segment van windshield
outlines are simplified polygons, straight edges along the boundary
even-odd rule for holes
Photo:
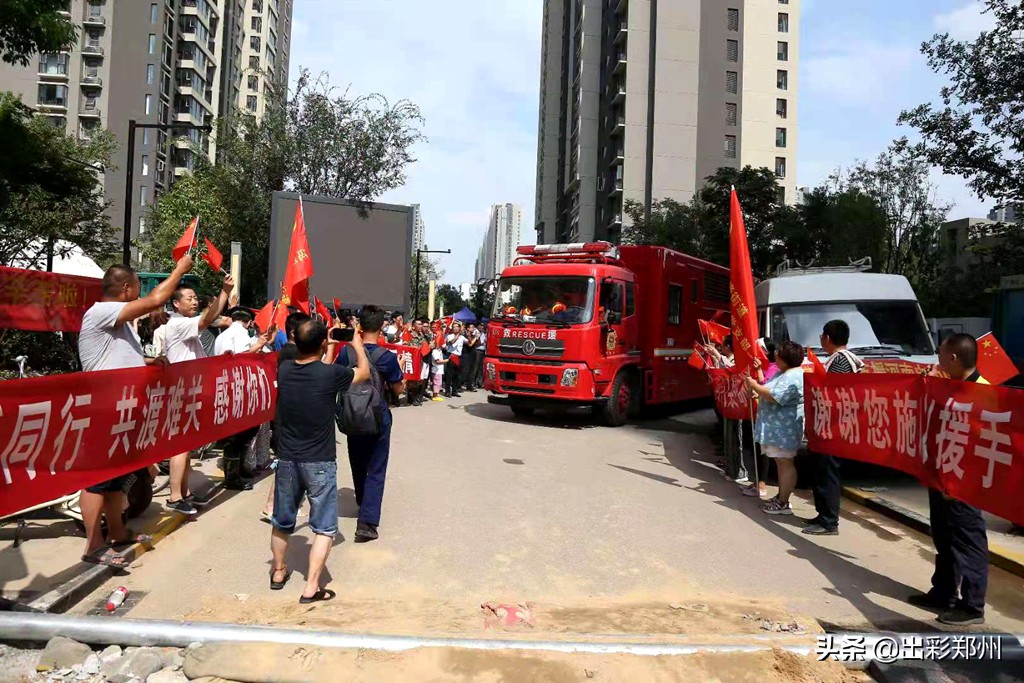
[[[590,322],[593,317],[594,301],[594,279],[586,277],[515,277],[500,279],[491,319],[499,320],[511,318],[527,323],[581,324]]]
[[[775,305],[771,307],[771,336],[778,341],[790,340],[820,350],[820,337],[824,325],[831,320],[841,319],[847,322],[851,331],[848,347],[860,355],[931,355],[935,353],[931,337],[926,327],[916,301],[863,301],[857,302],[791,304]]]

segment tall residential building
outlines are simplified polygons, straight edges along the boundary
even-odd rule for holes
[[[520,243],[521,231],[522,210],[519,205],[509,203],[492,205],[489,222],[483,241],[479,250],[475,268],[476,280],[493,278],[514,262],[517,247]]]
[[[287,84],[290,55],[290,40],[293,4],[293,0],[244,0],[245,16],[243,23],[243,43],[240,62],[242,69],[244,83],[235,98],[238,108],[246,110],[261,118],[266,110],[267,98],[275,84]]]
[[[36,55],[29,66],[0,64],[0,90],[14,91],[28,105],[55,125],[86,140],[98,129],[108,129],[119,143],[110,168],[100,178],[111,204],[108,215],[115,230],[123,226],[127,159],[127,131],[130,118],[141,124],[187,124],[202,126],[228,113],[240,90],[241,70],[233,75],[229,64],[238,64],[242,51],[242,15],[253,0],[68,0],[66,13],[79,30],[78,40],[59,52]],[[198,130],[138,129],[133,151],[132,238],[144,231],[145,212],[176,178],[195,168],[194,145],[212,157],[216,153],[214,136]],[[282,28],[290,31],[292,0],[281,0],[285,5],[275,19],[280,41]],[[275,63],[280,75],[283,61],[275,51]],[[287,74],[287,55],[282,72]]]
[[[1024,203],[1010,203],[1003,205],[998,205],[988,212],[988,220],[1003,223],[1015,223],[1024,218]]]
[[[416,256],[418,250],[425,249],[425,226],[422,215],[420,204],[412,204],[411,207],[413,211],[413,237],[411,249],[412,256]]]
[[[722,167],[767,167],[775,170],[783,200],[792,204],[796,197],[797,114],[800,0],[545,0],[544,10],[535,225],[540,243],[571,242],[599,239],[620,240],[625,200],[636,200],[649,214],[652,203],[665,197],[688,202],[706,177]]]

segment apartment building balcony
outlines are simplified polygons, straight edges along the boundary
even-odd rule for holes
[[[104,48],[100,46],[96,45],[87,45],[89,44],[83,46],[82,53],[86,55],[99,56],[104,56]]]
[[[92,118],[99,119],[101,116],[101,109],[94,107],[89,107],[81,106],[78,111],[79,117],[82,118]]]
[[[621,230],[622,226],[622,213],[617,214],[613,215],[608,225],[608,230]]]
[[[39,111],[48,112],[62,113],[67,111],[67,104],[66,100],[60,99],[47,101],[40,101],[37,106],[41,110]]]
[[[615,136],[621,135],[625,129],[625,117],[622,115],[615,117],[610,130],[610,135]]]
[[[625,101],[626,95],[626,89],[624,84],[617,84],[619,85],[612,84],[610,89],[611,93],[610,101],[612,105],[620,105]]]
[[[614,9],[614,14],[619,15],[624,15],[628,9],[628,0],[619,0]]]
[[[628,23],[625,19],[619,21],[614,41],[614,45],[623,45],[626,41],[628,37]]]
[[[54,67],[41,64],[37,73],[38,79],[41,81],[49,81],[66,82],[69,77],[67,66],[66,64],[61,68],[54,68]]]
[[[99,27],[101,28],[106,26],[106,18],[101,15],[86,15],[82,21],[83,25],[89,27]]]
[[[624,145],[620,143],[612,150],[612,154],[611,158],[610,165],[614,166],[624,163]]]
[[[103,81],[101,77],[97,75],[83,75],[81,78],[80,85],[84,88],[99,88],[103,86]]]
[[[616,59],[611,72],[615,75],[625,72],[627,64],[626,57],[626,52],[623,50],[618,52]]]

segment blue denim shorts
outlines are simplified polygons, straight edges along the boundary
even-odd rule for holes
[[[310,502],[309,525],[314,534],[332,537],[337,534],[339,509],[337,486],[337,461],[319,462],[298,462],[280,459],[276,469],[274,509],[271,524],[284,533],[292,533],[296,525],[296,515],[304,494]]]

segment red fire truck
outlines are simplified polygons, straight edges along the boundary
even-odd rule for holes
[[[517,416],[527,416],[544,407],[573,405],[590,406],[606,425],[619,426],[646,407],[710,395],[706,376],[688,363],[698,334],[697,319],[709,319],[729,306],[729,276],[726,268],[658,246],[614,246],[606,242],[521,246],[515,263],[501,273],[489,326],[484,372],[485,388],[490,391],[489,402],[508,405]]]

